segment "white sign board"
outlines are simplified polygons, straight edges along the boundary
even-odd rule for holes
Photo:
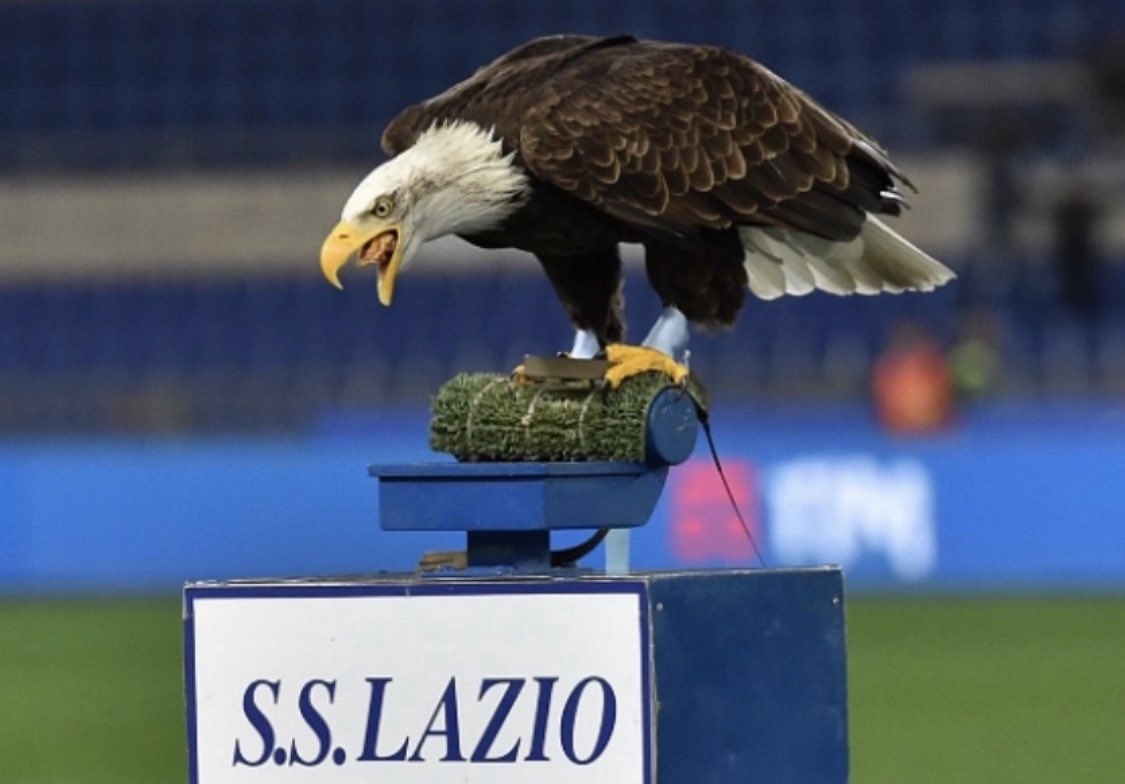
[[[186,665],[191,784],[342,784],[377,781],[405,784],[650,783],[651,777],[650,657],[647,600],[640,582],[586,580],[351,584],[195,585],[186,590]]]

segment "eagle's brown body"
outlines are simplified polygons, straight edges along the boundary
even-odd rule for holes
[[[730,325],[744,304],[748,280],[741,226],[776,227],[833,242],[848,242],[858,237],[869,213],[898,213],[901,202],[895,183],[905,179],[870,139],[749,58],[718,48],[613,38],[558,36],[534,40],[503,56],[440,95],[404,110],[387,128],[382,141],[389,154],[403,153],[428,128],[446,121],[465,120],[494,131],[529,176],[530,190],[525,203],[496,229],[464,237],[483,247],[517,247],[537,255],[575,324],[608,342],[622,339],[619,242],[643,243],[649,280],[666,305],[675,305],[691,320],[710,325]],[[915,272],[883,264],[868,279],[864,270],[844,274],[841,293],[925,288]]]

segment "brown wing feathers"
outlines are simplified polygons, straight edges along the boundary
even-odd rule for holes
[[[642,43],[608,57],[595,52],[571,65],[574,82],[547,82],[524,119],[519,142],[524,161],[534,173],[627,221],[677,229],[726,228],[735,223],[787,226],[831,239],[847,240],[858,234],[866,211],[880,211],[885,206],[879,192],[894,187],[889,173],[856,149],[852,129],[811,103],[804,95],[745,57],[716,49]]]
[[[576,197],[599,206],[623,220],[667,232],[726,228],[736,223],[785,226],[840,241],[857,235],[866,212],[895,212],[899,202],[879,195],[894,188],[893,177],[906,181],[871,141],[772,73],[742,55],[712,48],[637,41],[629,37],[602,39],[579,36],[556,36],[532,41],[504,55],[435,98],[407,109],[386,128],[384,148],[395,154],[410,145],[419,133],[437,120],[460,118],[495,127],[533,173]]]

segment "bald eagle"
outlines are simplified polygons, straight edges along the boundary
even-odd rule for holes
[[[955,277],[951,271],[893,231],[877,216],[898,214],[906,203],[898,185],[914,186],[871,138],[747,56],[719,48],[616,37],[562,35],[535,39],[503,55],[439,95],[402,111],[386,128],[381,143],[392,157],[360,181],[321,248],[321,270],[339,288],[339,271],[354,254],[359,264],[377,266],[379,301],[390,306],[397,279],[425,241],[453,233],[483,248],[515,247],[536,255],[577,330],[571,356],[590,357],[616,347],[624,337],[620,242],[643,245],[647,277],[665,307],[643,343],[645,358],[681,378],[683,369],[664,360],[685,360],[689,321],[712,327],[732,325],[750,292],[765,300],[820,290],[839,295],[931,290]]]

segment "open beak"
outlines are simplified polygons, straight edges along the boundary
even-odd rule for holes
[[[383,305],[389,306],[392,302],[395,280],[401,262],[404,246],[401,224],[377,224],[372,227],[358,226],[348,221],[341,221],[330,232],[322,245],[320,260],[321,269],[328,282],[337,288],[343,288],[339,278],[339,272],[354,254],[358,254],[357,266],[377,265],[378,275],[378,297]]]

